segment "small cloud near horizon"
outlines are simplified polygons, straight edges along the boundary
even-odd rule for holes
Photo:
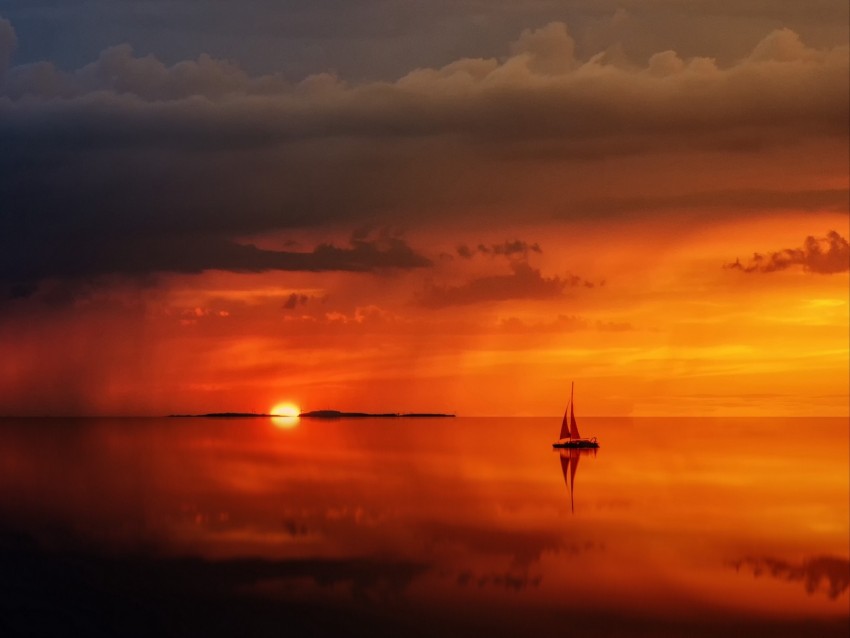
[[[423,306],[433,308],[522,299],[551,299],[561,296],[566,288],[573,288],[577,287],[594,288],[596,284],[575,275],[544,277],[540,270],[532,267],[522,260],[511,264],[511,274],[486,276],[477,278],[456,286],[429,283],[426,288],[418,297],[418,303]]]
[[[745,264],[738,259],[734,262],[725,264],[724,269],[738,270],[745,273],[767,273],[785,270],[794,266],[802,266],[804,271],[819,274],[833,274],[850,271],[850,243],[837,232],[831,229],[825,237],[817,238],[813,236],[806,237],[802,247],[781,249],[767,254],[755,253],[750,261]]]
[[[499,256],[504,256],[509,259],[514,257],[527,258],[530,252],[534,252],[540,254],[543,252],[538,242],[530,243],[522,240],[517,239],[513,240],[507,240],[499,244],[486,245],[480,242],[476,247],[471,247],[465,244],[459,245],[456,250],[459,256],[466,259],[470,259],[477,254],[487,255],[492,257]]]
[[[310,300],[309,296],[302,294],[295,293],[291,293],[283,305],[283,309],[295,309],[299,304],[304,305]]]

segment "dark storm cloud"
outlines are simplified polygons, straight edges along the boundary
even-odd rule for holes
[[[159,237],[137,241],[127,239],[110,243],[97,243],[97,250],[93,250],[90,241],[81,245],[64,241],[61,246],[52,246],[37,263],[27,262],[25,256],[16,252],[0,256],[0,270],[13,282],[33,282],[61,273],[64,277],[82,278],[105,274],[142,275],[157,272],[197,273],[212,269],[240,272],[260,272],[273,270],[318,272],[327,271],[371,272],[380,270],[422,268],[431,264],[430,260],[417,253],[399,238],[383,238],[375,240],[352,240],[347,248],[321,243],[310,252],[277,251],[261,249],[252,244],[242,244],[218,238],[188,237]],[[16,283],[12,288],[12,296],[25,296],[14,291],[34,291],[34,287]]]
[[[394,82],[345,83],[332,75],[317,75],[293,85],[278,75],[251,75],[235,64],[204,55],[170,64],[122,45],[103,50],[95,61],[69,72],[50,62],[12,65],[0,79],[0,254],[0,280],[28,286],[31,279],[117,272],[292,269],[322,269],[321,260],[330,259],[335,268],[368,270],[356,255],[324,254],[313,257],[264,251],[234,242],[233,238],[273,230],[333,223],[349,227],[402,216],[429,220],[475,201],[479,205],[501,198],[493,178],[519,162],[576,161],[625,154],[693,149],[764,148],[814,138],[847,137],[847,49],[814,50],[787,29],[768,34],[745,59],[723,68],[706,58],[686,59],[669,50],[652,57],[647,66],[624,66],[606,54],[587,59],[577,56],[575,41],[564,24],[523,30],[504,59],[462,58],[440,68],[419,68]],[[390,266],[409,267],[426,262],[395,249],[367,256]],[[482,281],[463,294],[446,289],[444,295],[491,297],[511,282]],[[528,282],[538,294],[551,294],[561,283],[542,279]],[[15,33],[0,26],[0,51],[12,51]]]
[[[670,196],[618,198],[604,197],[589,201],[572,203],[571,207],[591,213],[624,213],[638,211],[646,211],[700,209],[738,209],[761,210],[781,209],[846,211],[850,202],[850,192],[846,189],[830,189],[793,191],[771,190],[740,189],[697,192]]]
[[[136,57],[127,45],[110,48],[95,62],[68,74],[48,64],[12,68],[3,85],[2,133],[12,146],[31,144],[59,150],[148,147],[187,150],[264,146],[341,136],[359,138],[416,138],[420,136],[451,135],[486,145],[553,136],[585,152],[587,143],[598,143],[600,153],[612,152],[608,138],[628,136],[623,151],[669,144],[672,135],[678,144],[714,145],[711,138],[734,130],[773,144],[792,135],[845,132],[847,49],[821,52],[806,48],[795,33],[781,29],[764,38],[745,61],[723,70],[706,57],[683,61],[672,50],[653,56],[648,69],[618,67],[597,56],[586,63],[573,57],[574,41],[563,24],[554,23],[537,30],[524,30],[512,48],[513,55],[501,62],[494,59],[462,59],[439,69],[417,69],[394,83],[377,82],[350,86],[331,76],[313,76],[293,88],[274,76],[251,78],[234,65],[204,56],[167,67],[152,56]]]
[[[64,151],[73,150],[159,148],[183,151],[254,148],[339,137],[392,140],[448,135],[486,146],[557,138],[567,152],[609,154],[680,145],[719,148],[745,137],[750,143],[773,144],[803,135],[846,133],[846,49],[820,53],[806,48],[792,31],[777,31],[765,38],[747,59],[728,69],[720,69],[709,59],[682,60],[672,51],[652,58],[649,69],[624,69],[596,58],[584,63],[572,57],[572,39],[563,24],[554,24],[522,34],[504,63],[493,59],[462,59],[440,69],[419,69],[393,83],[372,83],[350,86],[331,76],[310,78],[292,88],[275,77],[250,78],[231,64],[204,57],[167,67],[153,57],[137,58],[126,45],[109,49],[96,62],[70,74],[45,65],[11,69],[3,85],[2,134],[13,150],[22,146]]]
[[[424,306],[434,308],[509,300],[536,299],[549,299],[559,297],[567,287],[594,287],[593,283],[573,275],[565,277],[546,277],[541,274],[540,270],[533,268],[524,262],[511,263],[512,274],[480,277],[458,286],[430,284],[418,296],[419,303]]]
[[[1,78],[10,61],[17,42],[16,34],[10,22],[0,16],[0,76]]]
[[[241,0],[177,0],[140,2],[132,0],[3,0],[0,10],[18,27],[22,42],[16,58],[23,64],[48,59],[61,60],[63,68],[75,68],[92,59],[101,50],[119,42],[130,42],[139,50],[172,62],[193,57],[203,50],[216,57],[231,59],[253,73],[283,71],[292,79],[333,68],[351,79],[392,79],[413,68],[441,66],[460,57],[502,55],[505,42],[516,35],[519,26],[538,26],[557,20],[572,24],[580,53],[588,56],[616,45],[634,59],[643,60],[656,51],[674,48],[684,56],[713,55],[727,63],[744,55],[753,41],[770,29],[785,25],[824,46],[846,41],[848,18],[847,3],[836,0],[741,2],[733,0],[706,0],[684,4],[679,0],[585,0],[529,2],[525,0],[431,0],[427,3],[402,0]]]
[[[850,271],[850,243],[835,231],[829,231],[825,238],[817,238],[813,236],[807,236],[801,248],[788,248],[766,254],[755,253],[752,259],[746,265],[739,260],[725,265],[724,268],[739,270],[746,273],[768,273],[787,269],[794,266],[801,266],[805,271],[820,274],[831,274]]]

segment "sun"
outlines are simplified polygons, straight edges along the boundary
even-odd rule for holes
[[[283,402],[277,404],[272,407],[270,413],[272,416],[291,417],[298,417],[300,414],[300,407],[290,402]]]

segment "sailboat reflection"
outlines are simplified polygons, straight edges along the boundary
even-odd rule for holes
[[[594,449],[568,448],[570,449],[560,449],[560,462],[564,480],[570,494],[571,510],[574,514],[574,497],[575,477],[581,456],[591,454],[596,457],[598,450]]]

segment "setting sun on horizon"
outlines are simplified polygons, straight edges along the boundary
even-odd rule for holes
[[[269,413],[273,416],[286,417],[298,417],[301,413],[300,407],[296,404],[291,402],[283,402],[275,404],[271,409]]]

